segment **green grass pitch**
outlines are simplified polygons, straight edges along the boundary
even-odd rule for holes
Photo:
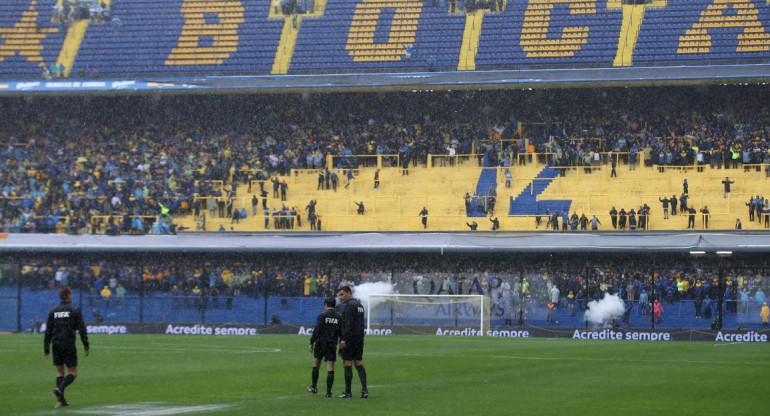
[[[325,399],[322,394],[312,395],[305,390],[310,380],[311,356],[307,350],[309,337],[282,335],[247,337],[180,337],[164,335],[92,336],[92,355],[84,358],[80,349],[79,379],[66,391],[71,407],[54,410],[54,367],[43,356],[42,335],[0,335],[0,415],[90,414],[95,415],[164,415],[189,414],[242,415],[320,415],[325,414],[396,415],[698,415],[759,415],[767,411],[770,373],[767,344],[752,343],[587,341],[562,339],[449,338],[430,336],[368,336],[364,360],[370,384],[370,399],[359,399],[360,387],[354,371],[353,400]],[[342,366],[337,362],[334,393],[339,395],[344,385]],[[318,390],[325,390],[325,372],[322,367]]]

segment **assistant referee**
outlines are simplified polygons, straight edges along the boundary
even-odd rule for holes
[[[76,332],[79,332],[86,356],[89,356],[90,349],[86,327],[80,309],[72,305],[72,290],[66,286],[59,288],[59,295],[61,303],[50,311],[48,316],[44,340],[44,353],[46,360],[51,352],[51,344],[53,353],[53,363],[57,369],[56,386],[53,392],[57,399],[57,406],[68,406],[69,404],[65,398],[64,391],[77,377],[77,367]],[[68,373],[65,377],[65,367],[66,365]]]
[[[330,297],[325,299],[324,304],[324,311],[318,315],[315,327],[311,335],[309,350],[314,356],[313,366],[311,376],[311,384],[307,390],[313,394],[317,393],[317,384],[319,376],[319,367],[322,360],[326,362],[327,373],[326,382],[326,392],[325,397],[329,398],[333,397],[331,392],[334,381],[334,366],[336,359],[337,345],[340,335],[340,326],[342,319],[342,315],[334,310],[336,303],[335,298]]]

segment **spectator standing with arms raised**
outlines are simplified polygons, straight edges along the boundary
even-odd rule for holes
[[[56,386],[53,391],[57,399],[57,407],[70,405],[65,398],[64,391],[77,377],[77,367],[76,332],[79,332],[86,356],[89,356],[90,348],[86,327],[80,309],[72,305],[72,291],[68,286],[64,286],[59,289],[59,295],[61,303],[50,311],[48,316],[44,340],[44,354],[47,359],[50,353],[52,344],[53,362],[57,369]],[[65,377],[65,366],[68,373]]]
[[[726,177],[722,182],[724,189],[723,197],[727,199],[727,195],[731,192],[731,186],[734,182],[729,179],[729,177]]]
[[[668,198],[664,196],[665,197],[659,198],[659,200],[662,204],[662,206],[664,214],[664,219],[669,219],[669,202],[670,202]]]

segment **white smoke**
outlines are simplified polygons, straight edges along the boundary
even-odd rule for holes
[[[625,305],[618,295],[611,295],[606,293],[600,301],[589,301],[585,313],[585,319],[598,325],[601,325],[622,316],[625,310]]]
[[[377,282],[373,283],[365,283],[352,287],[353,297],[358,299],[366,308],[370,301],[370,295],[377,294],[383,294],[385,295],[394,293],[394,288],[392,284],[385,282]],[[372,307],[383,300],[380,298],[375,298],[376,302],[371,305]]]

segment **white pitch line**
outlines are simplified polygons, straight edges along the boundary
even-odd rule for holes
[[[484,359],[492,358],[516,360],[545,361],[566,361],[607,362],[641,362],[662,363],[666,362],[692,364],[715,364],[734,365],[738,364],[749,365],[770,365],[770,362],[753,361],[751,362],[741,362],[701,360],[670,360],[652,359],[648,360],[636,359],[593,358],[579,357],[537,357],[525,356],[485,355]],[[367,352],[366,355],[395,356],[402,357],[407,356],[420,357],[457,358],[468,358],[467,354],[417,354],[387,353]]]
[[[155,402],[150,402],[146,403],[121,404],[101,406],[93,406],[81,409],[74,409],[70,408],[66,409],[66,414],[96,415],[113,416],[157,416],[178,415],[198,413],[210,413],[228,410],[234,406],[233,404],[202,405],[192,406],[176,406]],[[59,413],[58,409],[54,411],[37,413],[43,415]]]
[[[98,349],[111,350],[140,351],[147,351],[153,354],[170,353],[205,352],[216,352],[239,353],[245,354],[250,353],[279,353],[283,351],[281,349],[273,348],[240,349],[225,349],[221,348],[217,349],[205,348],[194,348],[174,346],[173,348],[157,347],[152,348],[142,347],[129,347],[109,346],[105,346]]]
[[[114,416],[154,416],[177,415],[193,413],[222,411],[232,406],[230,405],[210,405],[188,406],[170,406],[143,404],[137,404],[117,405],[83,409],[73,412],[76,414],[92,414]]]

